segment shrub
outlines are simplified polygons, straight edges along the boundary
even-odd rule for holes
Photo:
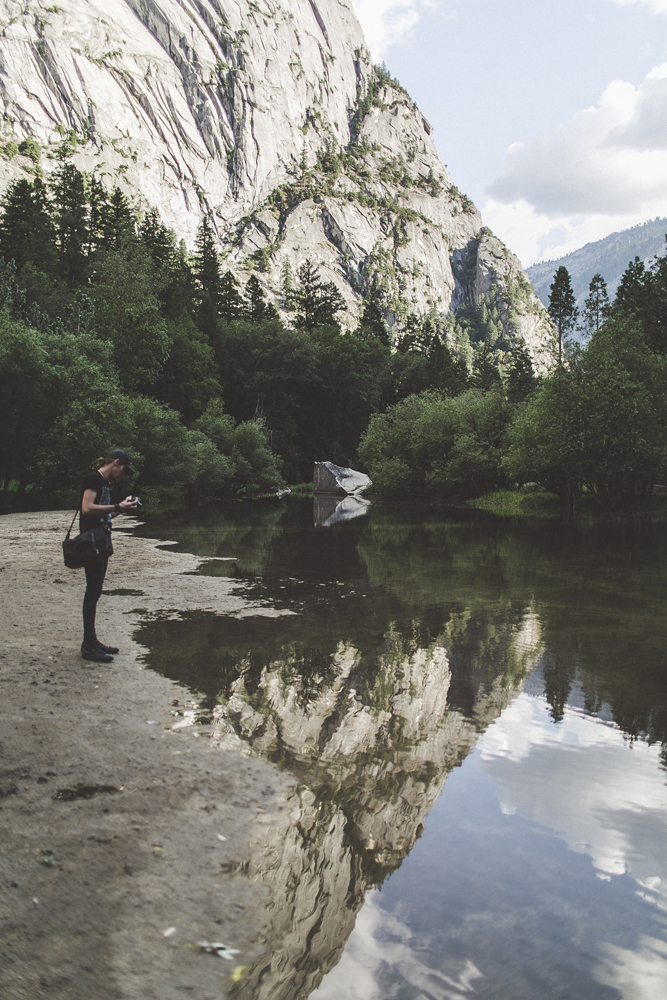
[[[501,465],[502,450],[505,434],[514,409],[505,399],[499,384],[488,392],[470,390],[452,399],[430,391],[402,400],[384,414],[373,416],[360,444],[359,453],[369,469],[374,486],[382,492],[391,493],[413,492],[478,494],[506,481]]]

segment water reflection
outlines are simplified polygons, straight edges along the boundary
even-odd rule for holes
[[[151,667],[199,691],[217,746],[268,757],[296,777],[296,787],[278,814],[258,826],[246,874],[273,887],[264,933],[265,953],[235,990],[246,999],[307,997],[332,968],[317,997],[497,996],[500,981],[507,997],[559,996],[558,975],[599,998],[617,996],[611,980],[614,964],[628,967],[617,925],[609,921],[606,952],[591,939],[596,968],[574,942],[587,937],[578,922],[568,945],[554,930],[567,919],[550,911],[530,928],[521,913],[545,906],[534,894],[556,897],[563,864],[533,828],[555,830],[568,852],[587,855],[598,876],[617,878],[621,871],[650,894],[664,875],[653,859],[665,835],[659,744],[667,742],[664,602],[666,589],[664,525],[647,523],[503,521],[477,514],[371,509],[366,518],[338,522],[325,532],[315,529],[309,504],[290,503],[265,509],[248,504],[189,523],[164,523],[163,536],[212,559],[202,571],[232,576],[275,616],[233,618],[200,612],[169,621],[147,621],[139,630]],[[436,829],[443,802],[453,803],[464,772],[466,795],[483,781],[491,797],[458,854],[461,871],[472,868],[466,894],[451,896],[462,873],[448,868],[445,883],[432,878],[448,849],[433,833],[416,844],[428,813],[429,830]],[[520,962],[507,960],[509,926],[533,943],[536,957],[521,949]],[[516,845],[500,857],[496,843],[510,828],[526,854],[506,867]],[[567,883],[583,912],[585,876],[569,862]],[[651,957],[657,927],[639,919]],[[479,808],[473,797],[459,812],[463,828]],[[368,891],[371,895],[339,967],[338,962]],[[424,853],[433,852],[428,869],[409,876]],[[648,756],[622,757],[637,739]],[[553,948],[553,976],[539,952]],[[625,897],[617,912],[626,919],[632,907]],[[434,907],[431,931],[423,922],[429,906]],[[509,925],[506,899],[515,898]],[[532,668],[527,693],[519,694]],[[419,928],[419,947],[410,943]]]
[[[554,725],[544,698],[524,691],[485,732],[461,768],[450,776],[443,794],[428,817],[428,832],[381,892],[370,892],[340,962],[312,995],[313,1000],[383,1000],[386,996],[460,999],[471,993],[480,1000],[585,997],[590,1000],[654,1000],[667,994],[665,843],[667,839],[667,789],[658,765],[658,748],[627,742],[617,727],[567,706],[561,723]]]
[[[343,498],[327,495],[315,495],[313,502],[313,519],[316,527],[330,527],[335,524],[345,521],[353,520],[366,514],[370,505],[369,501],[359,496],[348,496]]]

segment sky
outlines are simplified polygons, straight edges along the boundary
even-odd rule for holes
[[[591,241],[667,213],[667,0],[381,0],[352,0],[376,63],[382,61],[408,91],[434,128],[434,140],[455,184],[477,204],[485,223],[518,255],[525,267],[540,260],[555,259]]]

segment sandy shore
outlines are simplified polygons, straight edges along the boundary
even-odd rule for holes
[[[60,545],[69,521],[66,511],[0,516],[0,958],[0,996],[5,1000],[56,998],[156,1000],[219,1000],[258,951],[265,891],[235,872],[246,857],[254,821],[272,811],[286,782],[269,763],[211,748],[201,727],[174,729],[173,704],[191,701],[190,692],[141,667],[141,648],[131,640],[138,604],[149,611],[201,609],[237,614],[249,609],[226,579],[185,575],[199,564],[195,556],[158,550],[156,542],[116,531],[105,589],[137,589],[146,596],[102,597],[98,612],[98,635],[122,648],[111,667],[85,663],[79,654],[84,573],[64,568]],[[232,961],[205,954],[196,944],[203,939],[239,949]],[[90,798],[66,798],[82,786],[98,787]]]

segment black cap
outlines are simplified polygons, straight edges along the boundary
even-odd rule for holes
[[[109,453],[108,458],[111,460],[117,460],[125,467],[125,472],[131,475],[135,475],[135,470],[133,469],[129,455],[123,450],[114,450]]]

